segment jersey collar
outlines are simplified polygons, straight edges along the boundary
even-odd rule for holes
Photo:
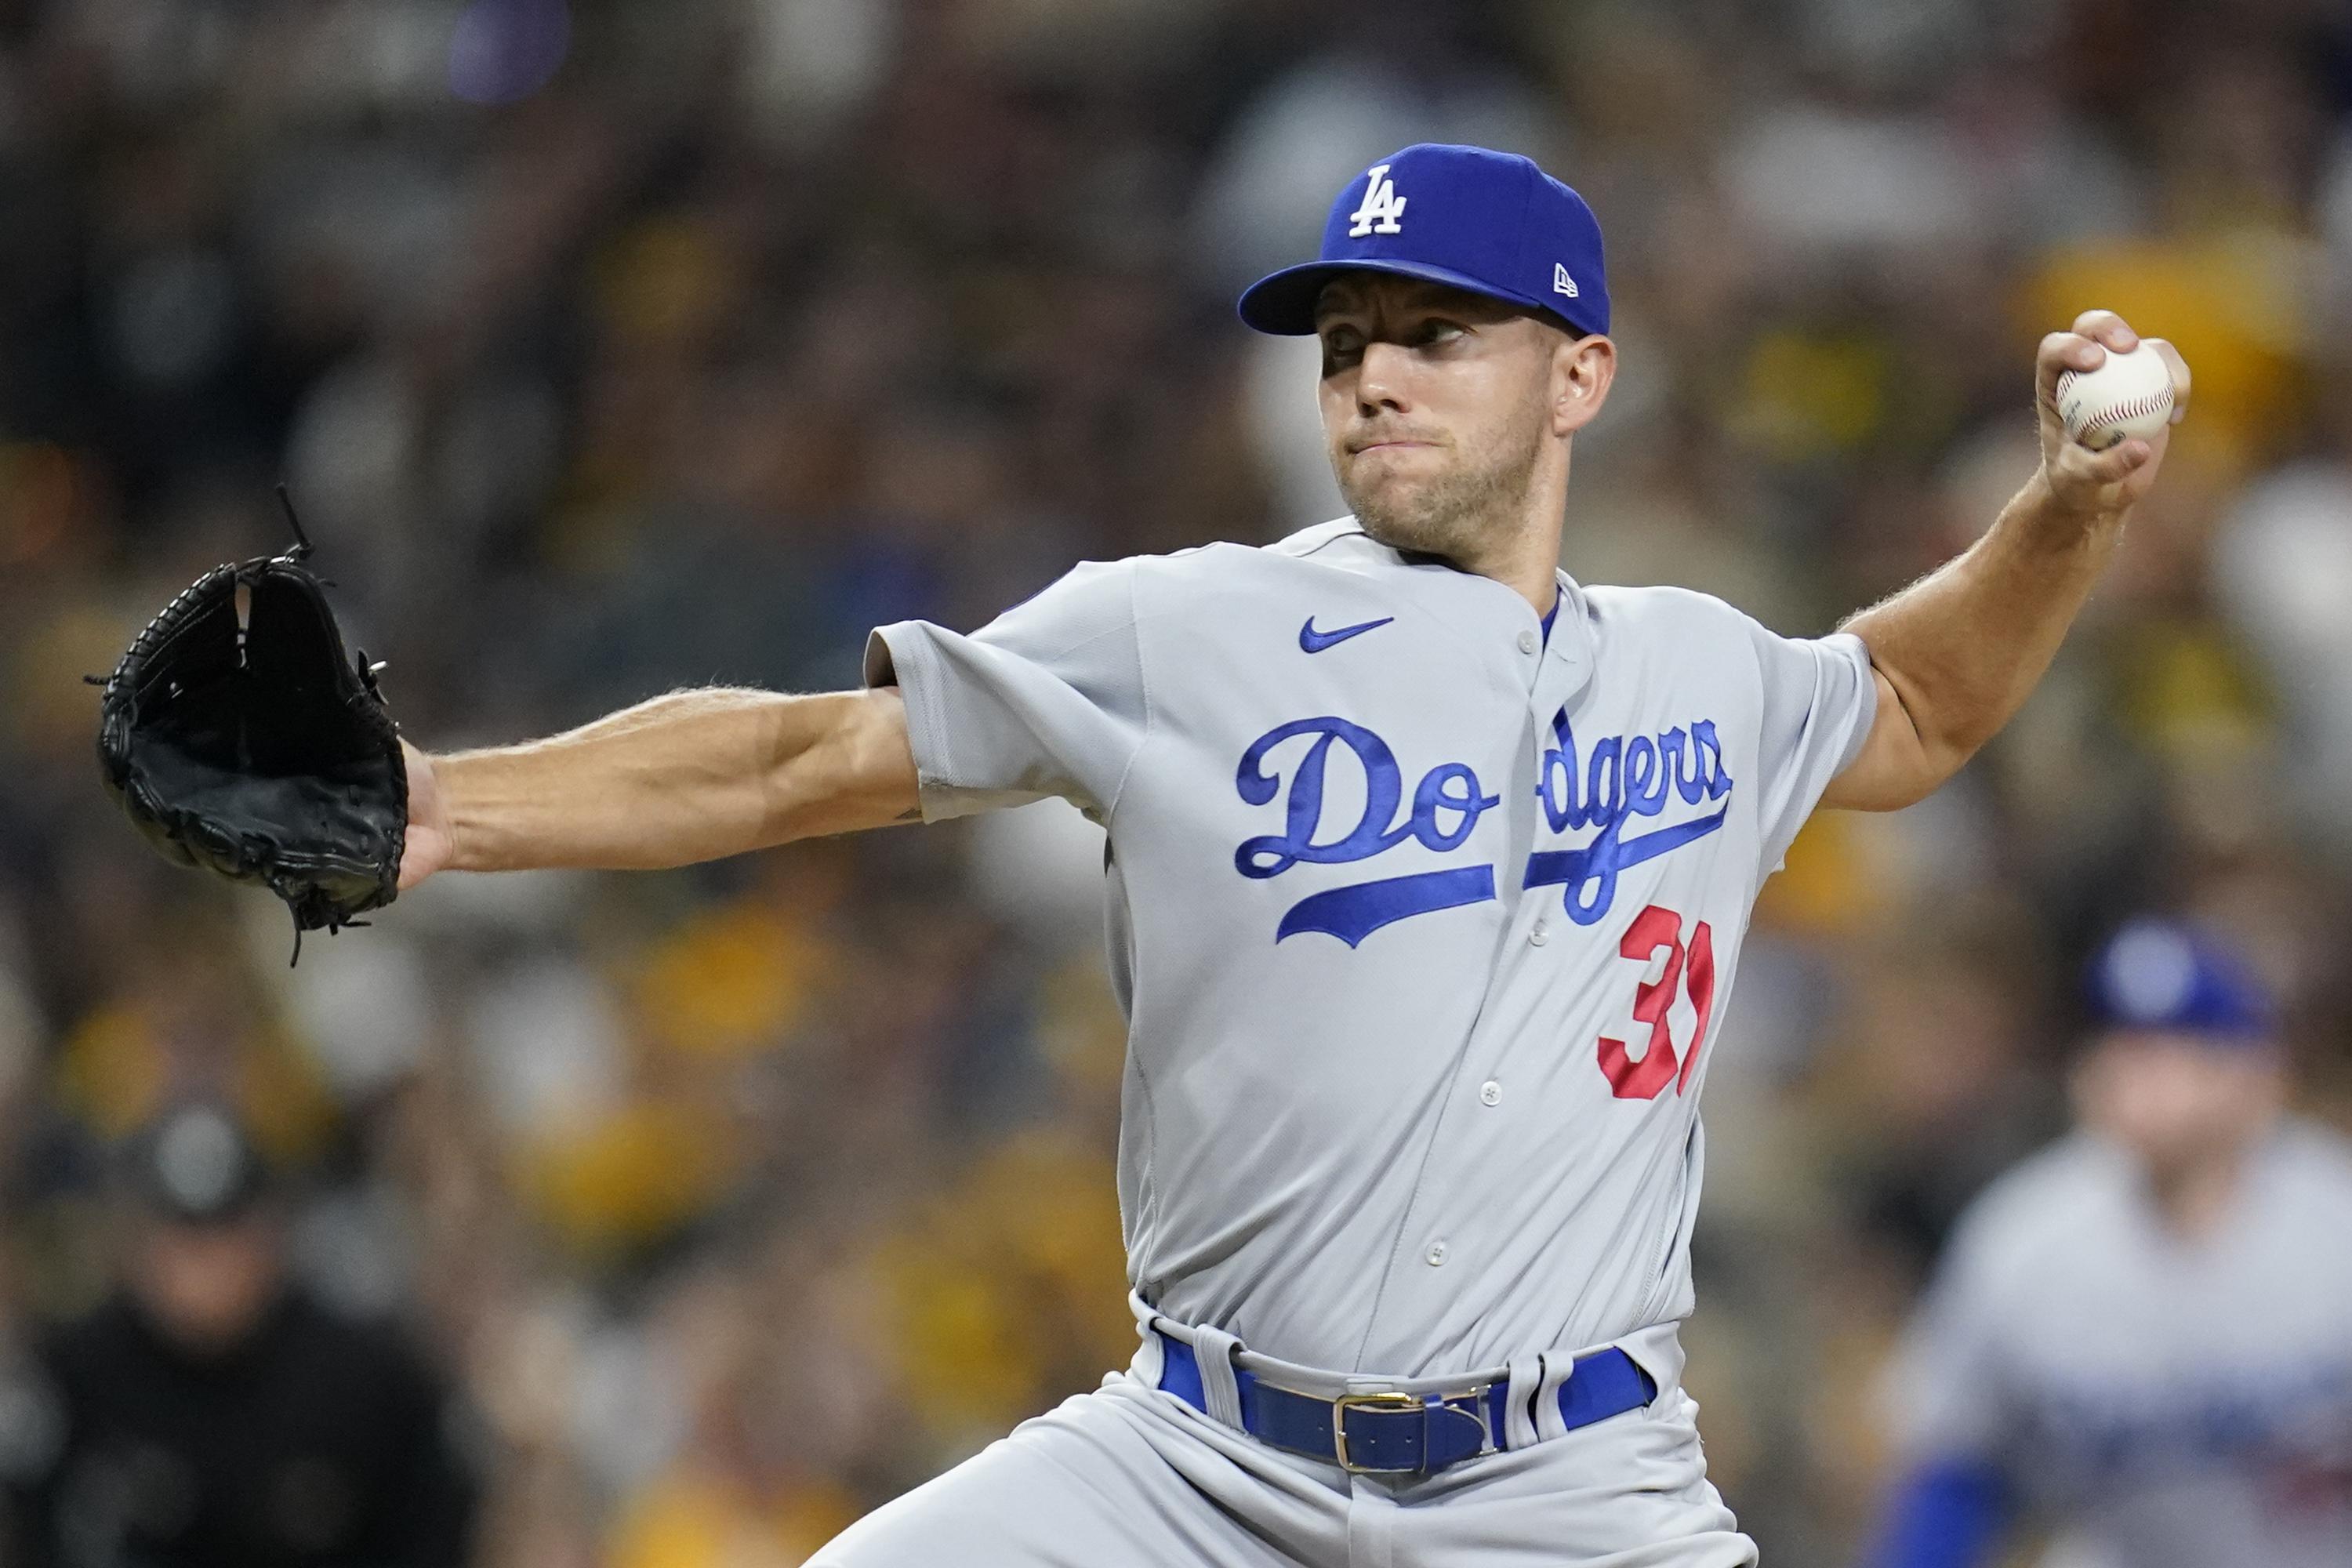
[[[1514,617],[1512,623],[1534,631],[1541,626],[1531,605],[1506,585],[1460,572],[1432,557],[1410,555],[1373,540],[1350,515],[1301,530],[1280,542],[1276,547],[1290,554],[1313,557],[1336,545],[1339,556],[1363,569],[1402,568],[1412,571],[1441,569],[1457,578],[1481,583],[1492,590],[1493,605],[1481,595],[1475,610],[1455,600],[1454,615],[1435,604],[1429,607],[1466,636],[1493,633],[1496,616]],[[1580,584],[1564,570],[1557,570],[1553,618],[1531,686],[1530,707],[1544,720],[1580,691],[1591,676],[1597,654],[1590,603]]]

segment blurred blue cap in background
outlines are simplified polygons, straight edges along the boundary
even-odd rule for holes
[[[2176,921],[2144,917],[2124,926],[2109,940],[2092,963],[2086,981],[2093,1016],[2105,1029],[2150,1031],[2206,1036],[2222,1043],[2269,1044],[2276,1033],[2275,1004],[2263,984],[2240,956],[2203,932]]]
[[[1238,312],[1248,326],[1276,335],[1313,333],[1315,303],[1324,285],[1346,271],[1373,270],[1439,282],[1555,315],[1580,333],[1606,333],[1610,318],[1600,226],[1584,199],[1525,157],[1471,146],[1419,143],[1391,154],[1355,178],[1333,202],[1318,259],[1276,271],[1250,287],[1238,300]]]
[[[234,1111],[225,1104],[193,1100],[170,1106],[131,1139],[124,1150],[131,1193],[148,1208],[164,1217],[188,1224],[208,1224],[236,1219],[247,1212],[272,1189],[272,1172]]]

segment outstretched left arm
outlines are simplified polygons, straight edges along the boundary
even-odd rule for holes
[[[2041,678],[2116,544],[2132,507],[2152,486],[2168,441],[2169,430],[2095,452],[2068,437],[2055,406],[2055,384],[2063,370],[2095,370],[2108,352],[2128,353],[2141,341],[2116,314],[2095,310],[2078,317],[2072,331],[2046,335],[2037,355],[2036,394],[2042,467],[1973,547],[1924,579],[1853,618],[1843,628],[1859,636],[1870,650],[1878,700],[1875,721],[1860,753],[1827,789],[1823,806],[1891,811],[1914,804],[1945,782],[2017,711]],[[2149,339],[2172,369],[2177,423],[2190,390],[2188,368],[2169,343]]]

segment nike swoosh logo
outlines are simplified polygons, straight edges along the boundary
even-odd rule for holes
[[[1319,631],[1314,626],[1311,615],[1303,625],[1299,636],[1299,647],[1307,654],[1318,653],[1348,639],[1391,623],[1395,617],[1385,617],[1328,631]]]

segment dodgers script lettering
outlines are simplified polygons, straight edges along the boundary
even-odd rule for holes
[[[1466,763],[1441,762],[1421,774],[1407,798],[1404,771],[1388,742],[1374,731],[1333,714],[1278,724],[1248,744],[1235,772],[1236,793],[1250,806],[1282,804],[1283,829],[1246,838],[1234,850],[1234,869],[1254,881],[1276,878],[1300,865],[1342,865],[1372,859],[1410,842],[1445,855],[1468,844],[1483,814],[1501,804]],[[1723,801],[1734,785],[1712,721],[1647,735],[1601,737],[1582,758],[1564,710],[1552,721],[1556,743],[1544,752],[1537,789],[1547,825],[1554,836],[1590,831],[1593,837],[1573,848],[1538,850],[1528,856],[1525,886],[1561,885],[1564,909],[1580,924],[1592,924],[1609,912],[1622,871],[1712,832],[1723,823],[1727,806],[1631,837],[1622,831],[1629,819],[1658,817],[1675,799],[1690,805]],[[1306,931],[1326,931],[1354,947],[1384,924],[1496,898],[1496,865],[1489,861],[1356,882],[1311,893],[1284,913],[1276,941]],[[1350,769],[1362,803],[1351,820],[1325,822],[1333,767]]]

